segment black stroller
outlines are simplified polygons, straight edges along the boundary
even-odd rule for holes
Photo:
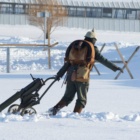
[[[37,113],[35,109],[32,107],[35,105],[40,104],[40,101],[49,89],[54,83],[56,81],[55,78],[56,77],[51,77],[45,80],[38,78],[34,78],[31,74],[31,76],[33,80],[33,82],[32,82],[24,88],[17,92],[12,96],[4,102],[1,104],[0,105],[0,112],[10,105],[11,105],[8,109],[8,113],[16,114],[19,113],[23,116],[23,115],[28,114],[30,115],[35,114]],[[53,81],[48,87],[42,94],[43,95],[39,96],[39,91],[45,84],[48,80],[52,80],[50,79],[54,79]],[[21,99],[21,103],[19,105],[17,104],[11,104],[14,102],[18,99],[20,98]]]

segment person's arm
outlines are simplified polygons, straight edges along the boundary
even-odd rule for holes
[[[95,46],[94,45],[95,51],[95,60],[96,60],[105,66],[114,71],[121,70],[119,71],[123,72],[121,68],[117,66],[107,59],[102,55],[101,54],[97,47]]]
[[[69,62],[65,62],[64,64],[58,72],[57,72],[56,76],[56,80],[59,80],[62,76],[63,78],[63,76],[70,66],[71,64]]]

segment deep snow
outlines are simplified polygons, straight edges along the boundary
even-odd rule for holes
[[[38,114],[34,116],[24,116],[7,114],[7,108],[0,113],[0,140],[30,140],[39,140],[37,139],[46,140],[86,140],[84,139],[93,140],[140,140],[140,101],[139,103],[140,95],[140,73],[139,75],[140,66],[139,62],[140,56],[140,49],[130,62],[129,67],[134,77],[133,81],[130,77],[125,69],[118,80],[113,80],[118,72],[113,72],[99,64],[95,64],[102,74],[98,76],[94,68],[91,73],[91,77],[88,98],[88,102],[86,107],[81,114],[76,114],[72,113],[75,103],[76,98],[68,107],[66,107],[54,117],[50,117],[44,113],[47,110],[60,100],[65,90],[65,84],[62,88],[63,79],[55,83],[42,99],[40,104],[34,107],[37,110]],[[59,27],[52,35],[52,43],[57,41],[60,43],[51,51],[52,55],[52,69],[48,70],[46,62],[47,53],[41,50],[44,49],[20,49],[14,48],[11,52],[11,73],[5,73],[5,49],[0,49],[0,76],[1,94],[0,103],[1,103],[32,81],[29,74],[32,73],[35,77],[39,77],[45,79],[54,75],[62,65],[65,50],[69,43],[75,39],[83,38],[87,30],[83,29],[75,29],[61,28]],[[96,31],[98,37],[97,46],[101,47],[103,43],[107,44],[103,52],[102,52],[104,56],[111,60],[121,60],[115,50],[114,43],[115,41],[118,45],[126,61],[135,49],[140,43],[139,39],[140,33],[132,33],[100,31]],[[2,26],[0,28],[0,43],[42,43],[43,35],[42,31],[32,26]],[[41,89],[40,94],[47,88],[51,81],[50,81]],[[122,64],[116,64],[121,67],[122,67]],[[18,99],[15,103],[19,103]]]

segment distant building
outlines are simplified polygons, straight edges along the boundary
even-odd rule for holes
[[[63,26],[72,27],[85,28],[90,29],[94,27],[98,30],[110,30],[125,31],[140,32],[140,2],[79,2],[78,0],[73,1],[61,0],[61,5],[62,3],[63,7],[67,9],[68,15],[67,21],[63,23],[64,24],[59,26]],[[29,24],[29,23],[27,19],[28,15],[28,9],[34,7],[36,7],[44,3],[41,3],[41,0],[0,0],[0,24],[15,24],[22,25]],[[46,3],[50,1],[52,0],[46,0]]]

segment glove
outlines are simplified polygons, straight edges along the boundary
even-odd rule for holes
[[[117,67],[117,70],[120,70],[123,74],[123,70],[119,67]]]
[[[61,77],[57,75],[55,75],[55,80],[58,81],[59,81]]]

